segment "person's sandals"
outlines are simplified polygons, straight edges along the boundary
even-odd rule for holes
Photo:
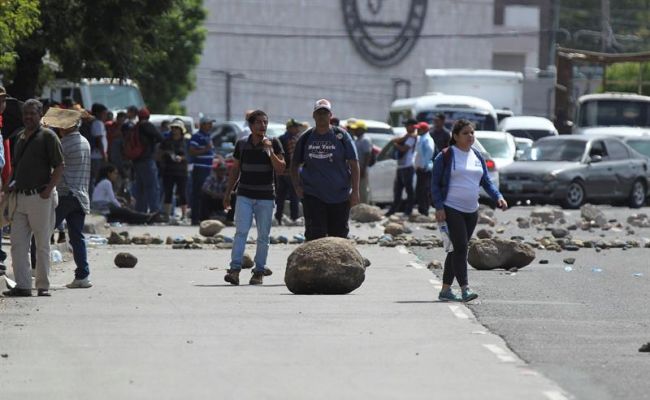
[[[224,277],[224,280],[229,283],[233,285],[239,285],[239,276],[240,270],[235,270],[229,269],[228,268],[227,273]]]

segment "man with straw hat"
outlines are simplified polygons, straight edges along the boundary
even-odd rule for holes
[[[85,238],[83,232],[86,214],[90,213],[89,185],[91,170],[91,150],[89,142],[81,135],[78,129],[82,115],[80,111],[50,108],[43,118],[43,124],[58,130],[60,135],[65,165],[62,181],[57,185],[59,196],[59,204],[56,209],[56,227],[65,219],[66,221],[76,266],[74,280],[65,286],[69,288],[90,288],[92,284],[89,277],[90,273],[89,268]]]

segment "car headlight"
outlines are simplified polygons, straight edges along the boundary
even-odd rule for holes
[[[547,174],[542,177],[542,181],[547,183],[550,182],[551,182],[557,179],[557,177],[554,173],[551,173]]]

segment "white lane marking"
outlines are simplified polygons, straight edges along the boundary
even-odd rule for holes
[[[542,393],[550,400],[568,400],[568,398],[561,393],[556,391],[546,391]]]
[[[505,362],[515,362],[516,360],[513,356],[509,355],[505,350],[498,346],[493,344],[484,344],[483,346],[485,347],[499,358],[500,361]]]
[[[410,262],[409,265],[414,268],[417,269],[424,269],[425,267],[425,266],[417,262]]]
[[[409,252],[406,248],[405,246],[397,246],[396,248],[399,253],[404,254],[409,254]]]
[[[442,285],[441,281],[440,281],[436,279],[431,279],[430,278],[429,283],[432,284],[435,289],[442,289]]]
[[[452,312],[457,318],[462,319],[469,319],[469,316],[462,311],[459,306],[451,305],[449,307]]]

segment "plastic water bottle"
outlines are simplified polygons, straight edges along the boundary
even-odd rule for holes
[[[63,261],[63,257],[60,251],[55,249],[53,250],[51,250],[51,262],[55,263],[59,263]]]
[[[442,223],[438,223],[438,228],[440,232],[441,238],[443,243],[443,247],[445,251],[449,253],[454,251],[454,248],[450,238],[449,233],[448,226],[446,222],[440,222]]]

